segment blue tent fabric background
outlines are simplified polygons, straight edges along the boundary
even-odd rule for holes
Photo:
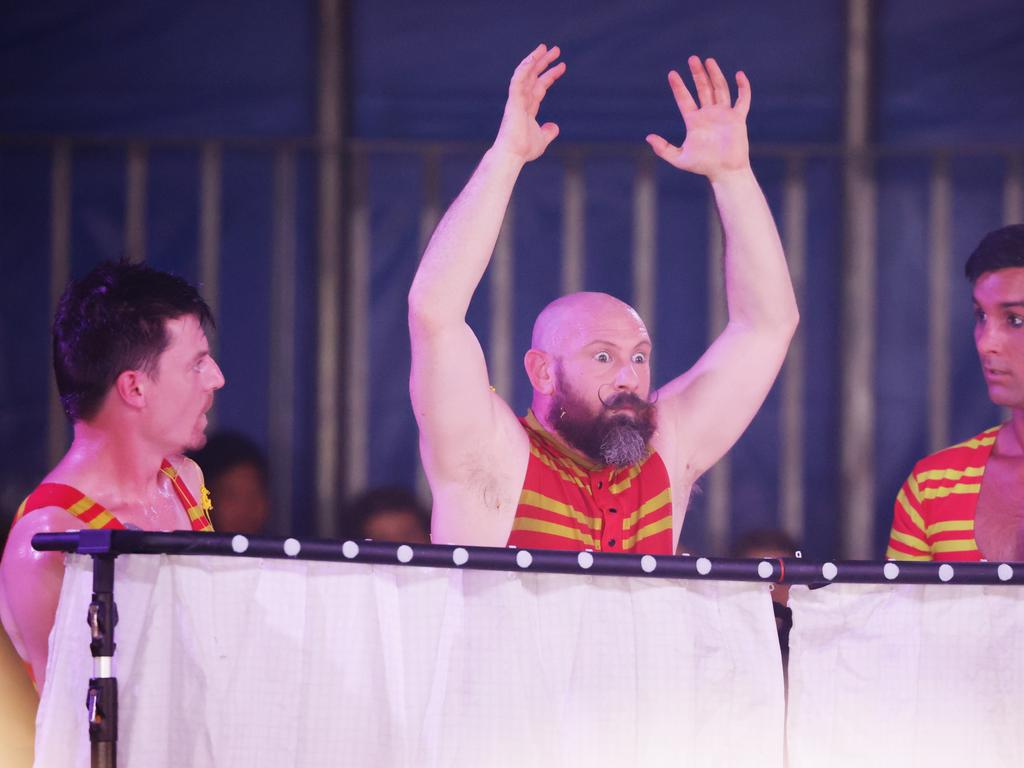
[[[198,140],[231,137],[259,141],[226,149],[223,160],[218,355],[229,384],[218,397],[219,426],[240,429],[267,446],[269,395],[273,155],[264,142],[313,139],[316,128],[317,5],[276,1],[203,3],[5,4],[0,11],[0,136],[0,232],[0,314],[0,501],[7,517],[45,472],[49,353],[50,153],[42,139],[59,135],[158,140],[148,152],[146,258],[156,266],[199,280]],[[709,6],[656,0],[621,3],[421,3],[353,0],[346,5],[346,122],[349,135],[359,140],[466,141],[483,148],[497,129],[511,69],[538,42],[559,43],[570,69],[545,102],[543,116],[561,125],[560,142],[592,147],[585,160],[585,288],[632,296],[630,200],[636,156],[601,154],[601,142],[634,143],[639,157],[648,131],[679,140],[683,129],[664,77],[691,53],[716,56],[728,73],[742,67],[753,83],[752,145],[842,144],[843,132],[845,3],[779,2],[754,6],[735,0]],[[1024,117],[1017,79],[1024,66],[1024,11],[1016,0],[938,1],[924,6],[903,1],[875,5],[873,140],[882,147],[1020,146]],[[895,492],[916,459],[927,451],[927,305],[929,167],[926,158],[884,155],[877,161],[877,302],[862,309],[877,316],[875,546],[881,555]],[[368,482],[414,484],[417,433],[409,404],[405,295],[419,257],[425,174],[414,154],[384,153],[367,158],[371,242]],[[821,558],[839,553],[839,312],[842,241],[841,164],[824,155],[806,162],[808,212],[806,286],[802,304],[807,376],[804,380],[806,552]],[[707,344],[708,194],[705,182],[657,166],[656,374],[660,382],[691,365]],[[953,160],[951,439],[964,439],[999,419],[977,370],[962,262],[984,232],[1001,225],[1004,164],[998,158],[969,156]],[[317,180],[314,154],[300,151],[297,172],[294,482],[287,532],[314,534],[315,393]],[[563,167],[553,156],[526,169],[514,197],[515,356],[526,350],[535,313],[559,292]],[[114,141],[75,145],[72,168],[71,272],[75,276],[124,251],[125,150]],[[778,524],[779,393],[776,389],[731,454],[733,533]],[[476,149],[444,156],[441,169],[441,206],[455,196],[479,157]],[[785,168],[778,158],[758,155],[754,163],[770,203],[779,212]],[[707,546],[706,498],[697,494],[683,538],[695,550]],[[469,316],[481,339],[489,335],[490,288],[484,281]],[[508,396],[520,413],[529,401],[529,383],[519,374]]]

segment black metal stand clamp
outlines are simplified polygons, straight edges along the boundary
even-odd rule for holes
[[[118,617],[113,595],[115,554],[111,550],[111,530],[82,530],[77,552],[91,555],[93,559],[93,593],[87,616],[91,639],[90,648],[94,661],[93,677],[89,681],[87,701],[91,755],[91,767],[96,768],[116,768],[117,725],[118,721],[118,696],[117,681],[113,673],[113,656],[115,651],[114,630]]]

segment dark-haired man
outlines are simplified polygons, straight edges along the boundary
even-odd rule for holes
[[[986,235],[966,262],[965,274],[971,284],[975,316],[974,339],[991,401],[1010,410],[1010,420],[919,461],[897,495],[887,557],[906,560],[993,561],[1024,559],[1024,223],[1001,228]]]
[[[538,46],[513,74],[498,136],[432,236],[409,293],[409,318],[412,346],[411,396],[420,431],[421,454],[434,499],[432,539],[444,543],[671,554],[677,541],[693,482],[728,450],[754,417],[777,375],[799,318],[781,244],[769,208],[750,167],[746,123],[751,87],[742,72],[735,75],[739,94],[734,105],[726,78],[713,59],[689,58],[699,106],[675,71],[668,80],[687,130],[680,148],[653,134],[646,139],[655,153],[674,167],[708,177],[724,227],[728,326],[693,368],[651,394],[651,338],[634,309],[607,294],[579,293],[557,299],[540,313],[524,363],[534,391],[531,411],[521,421],[489,386],[484,354],[465,318],[470,300],[488,264],[515,182],[525,164],[541,156],[558,134],[558,126],[536,120],[545,93],[565,71],[557,49]]]
[[[74,427],[71,448],[18,509],[0,565],[0,617],[19,654],[29,664],[39,689],[44,682],[48,636],[54,620],[63,574],[63,554],[33,551],[30,540],[35,533],[87,528],[135,528],[149,530],[212,530],[206,513],[209,505],[200,469],[181,455],[185,449],[201,447],[214,392],[225,384],[221,371],[211,356],[204,328],[210,321],[209,309],[194,288],[182,279],[139,264],[103,263],[83,278],[70,284],[60,300],[53,327],[54,368],[62,404]]]

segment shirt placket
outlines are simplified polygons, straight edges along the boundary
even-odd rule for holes
[[[618,507],[616,498],[611,489],[613,469],[606,469],[592,473],[591,482],[591,491],[597,507],[600,513],[601,523],[600,529],[597,533],[601,543],[600,550],[608,552],[622,552],[622,515]]]

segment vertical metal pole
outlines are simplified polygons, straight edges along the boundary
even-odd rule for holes
[[[222,187],[222,148],[217,142],[204,142],[200,152],[199,226],[199,246],[198,265],[200,290],[210,309],[215,325],[219,318],[219,275]],[[212,432],[217,423],[217,398],[208,414],[209,425],[208,432]],[[212,353],[216,356],[219,339],[219,334],[213,334],[210,340]]]
[[[268,414],[269,456],[273,471],[270,478],[274,530],[283,531],[294,529],[294,521],[283,516],[292,509],[294,452],[295,376],[296,233],[297,227],[296,192],[296,159],[294,150],[289,148],[277,151],[274,166],[274,206],[271,297],[271,329],[270,348],[271,370],[268,382],[269,407]]]
[[[644,321],[649,333],[653,338],[655,331],[656,290],[657,193],[655,167],[652,153],[646,152],[639,156],[634,184],[633,207],[633,280],[634,288],[633,305]]]
[[[51,229],[49,303],[51,310],[55,308],[70,278],[72,151],[71,145],[66,139],[55,143],[52,151],[50,217]],[[51,374],[48,379],[50,392],[47,419],[47,454],[49,467],[57,464],[68,447],[68,422],[57,391],[55,377]]]
[[[109,554],[109,549],[107,554],[93,554],[93,594],[87,617],[91,637],[90,648],[94,661],[93,675],[90,679],[86,703],[88,715],[92,768],[115,768],[117,763],[118,717],[118,689],[117,680],[113,673],[113,658],[116,647],[114,636],[117,614],[113,591],[115,555]]]
[[[847,156],[843,182],[844,201],[843,222],[843,281],[841,315],[841,408],[840,453],[841,459],[840,500],[842,512],[842,553],[848,558],[865,558],[871,556],[874,515],[874,453],[875,259],[875,194],[872,159],[869,154],[870,104],[871,100],[872,6],[870,0],[847,0],[845,143]]]
[[[343,18],[341,0],[319,0],[318,79],[318,137],[319,143],[318,180],[318,226],[317,230],[318,276],[317,398],[316,517],[318,533],[323,536],[335,536],[338,521],[339,477],[340,392],[339,363],[341,356],[340,314],[341,310],[341,217],[342,65],[341,47]]]
[[[803,541],[805,520],[803,485],[804,479],[804,417],[805,335],[799,326],[788,351],[782,378],[782,410],[780,480],[781,523],[783,528],[798,541]],[[806,234],[807,216],[806,185],[801,157],[793,157],[788,162],[785,182],[783,234],[787,259],[798,305],[802,305],[805,292]]]
[[[1010,157],[1007,166],[1007,172],[1004,180],[1003,201],[1003,225],[1024,223],[1024,157],[1018,154]]]
[[[349,173],[349,198],[345,324],[346,361],[344,381],[345,425],[345,486],[349,494],[359,493],[367,483],[369,438],[369,374],[370,252],[370,216],[368,208],[368,158],[361,152],[356,152],[351,159]]]
[[[490,382],[500,396],[509,401],[512,397],[512,337],[514,274],[514,247],[513,243],[515,207],[513,198],[508,205],[488,272],[490,284],[490,331],[488,363]]]
[[[724,274],[724,247],[722,227],[713,195],[709,195],[708,220],[709,231],[708,250],[708,339],[711,344],[723,331],[728,321]],[[730,455],[726,453],[707,473],[708,520],[709,544],[712,553],[724,554],[728,547],[731,525],[730,505],[731,471]]]
[[[147,149],[142,143],[134,142],[128,146],[126,161],[126,191],[124,233],[124,246],[125,256],[132,262],[143,262],[146,258],[146,216],[148,177]]]
[[[940,155],[934,160],[930,185],[930,208],[928,277],[929,323],[928,351],[929,356],[928,398],[929,416],[929,451],[937,451],[949,444],[951,356],[950,343],[950,314],[951,220],[952,198],[949,159]]]
[[[563,195],[562,260],[561,291],[562,295],[580,291],[583,287],[583,276],[585,257],[585,193],[582,158],[580,154],[574,152],[565,163]]]

